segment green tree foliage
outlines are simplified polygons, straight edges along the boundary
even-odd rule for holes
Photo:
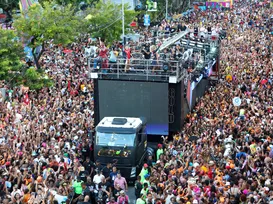
[[[58,4],[59,5],[65,6],[68,5],[73,5],[73,6],[78,8],[79,10],[80,5],[86,4],[85,5],[91,6],[98,2],[100,0],[39,0],[39,3],[43,5],[46,3],[47,3],[51,2],[50,3],[54,2]]]
[[[107,44],[108,43],[112,43],[114,40],[118,40],[122,39],[120,38],[122,34],[122,5],[120,4],[115,4],[110,1],[108,1],[104,3],[103,1],[99,1],[95,6],[87,11],[87,18],[86,23],[88,27],[88,32],[92,34],[93,37],[99,37],[105,40]],[[129,25],[134,19],[137,14],[135,11],[129,10],[129,7],[126,3],[124,10],[125,10],[124,14],[125,18],[125,30],[129,29]]]
[[[28,68],[22,59],[24,58],[23,46],[21,41],[16,37],[16,33],[12,30],[6,30],[0,29],[0,80],[5,80],[6,83],[12,86],[23,85],[27,86],[31,89],[40,89],[43,87],[47,86],[47,87],[52,85],[52,81],[44,74],[40,72],[33,68]]]
[[[0,29],[0,80],[4,80],[11,81],[17,74],[20,70],[22,68],[23,64],[21,61],[21,59],[24,55],[23,51],[23,47],[20,41],[16,40],[16,35],[14,31],[10,30],[6,30]]]
[[[37,71],[34,67],[33,67],[26,69],[23,76],[24,76],[24,82],[23,84],[31,89],[36,90],[42,89],[44,87],[49,87],[53,85],[53,81],[49,79],[47,75],[42,72]]]
[[[63,6],[59,6],[51,2],[44,2],[43,6],[36,4],[32,5],[24,14],[19,17],[15,18],[14,26],[17,31],[19,36],[27,42],[28,40],[28,46],[32,48],[32,53],[34,57],[35,64],[38,69],[40,68],[39,64],[39,60],[42,55],[44,51],[44,47],[47,42],[51,40],[53,44],[61,44],[65,46],[74,41],[76,36],[80,33],[78,28],[81,23],[81,19],[74,15],[74,7],[71,5]],[[35,55],[35,48],[38,46],[42,46],[41,52],[37,55]]]

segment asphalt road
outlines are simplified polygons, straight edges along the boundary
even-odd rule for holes
[[[135,196],[134,185],[133,187],[131,183],[130,186],[129,185],[127,194],[129,197],[129,202],[130,200],[129,204],[135,204],[136,202],[136,198],[135,200],[136,197]]]

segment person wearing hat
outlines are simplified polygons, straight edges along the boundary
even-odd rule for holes
[[[147,166],[146,162],[143,166],[143,167],[139,175],[140,177],[141,175],[141,184],[142,182],[142,185],[145,180],[145,175],[149,174],[148,164]]]
[[[150,184],[149,177],[150,179],[150,174],[149,173],[145,175],[144,178],[143,184],[147,183],[150,188],[151,185]]]
[[[165,153],[164,152],[162,145],[163,144],[158,144],[158,148],[156,152],[156,156],[157,162],[159,159],[161,154]]]
[[[115,198],[113,197],[111,197],[109,202],[106,204],[118,204],[115,200]]]
[[[128,204],[129,203],[129,199],[128,195],[126,195],[124,190],[121,190],[120,193],[119,198],[118,196],[117,203],[120,204]]]

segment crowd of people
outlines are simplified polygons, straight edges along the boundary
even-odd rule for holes
[[[183,131],[173,137],[173,141],[166,138],[159,144],[155,155],[148,158],[135,184],[136,204],[217,203],[273,203],[272,162],[273,152],[272,137],[273,109],[272,98],[273,66],[272,45],[273,39],[271,31],[272,21],[270,8],[246,1],[236,3],[231,11],[195,11],[187,20],[187,26],[197,24],[212,24],[225,29],[227,33],[226,39],[222,40],[221,50],[221,80],[203,96],[192,112],[188,114]],[[3,85],[7,93],[0,94],[0,203],[25,204],[77,203],[81,204],[100,203],[126,204],[132,200],[126,194],[128,187],[126,180],[116,166],[110,163],[104,166],[90,158],[92,150],[92,133],[94,129],[93,116],[94,111],[92,82],[88,77],[88,62],[85,56],[85,50],[93,43],[86,39],[80,39],[80,41],[71,45],[71,52],[63,53],[63,46],[48,44],[40,62],[42,67],[55,82],[53,87],[45,88],[38,92],[29,91],[27,87],[17,87],[13,89]],[[233,105],[232,99],[239,96],[242,102],[239,107]],[[102,42],[99,46],[101,50],[108,49]],[[118,44],[114,51],[118,49]]]

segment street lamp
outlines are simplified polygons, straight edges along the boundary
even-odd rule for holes
[[[125,19],[124,12],[124,0],[122,0],[122,39],[123,49],[124,51],[125,41],[125,22],[123,21],[125,21],[124,17]]]
[[[168,15],[168,0],[166,0],[166,12],[165,17],[167,21]]]

